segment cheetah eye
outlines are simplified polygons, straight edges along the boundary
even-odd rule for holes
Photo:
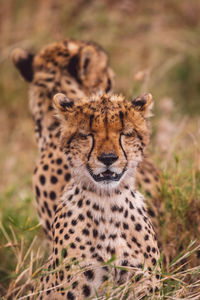
[[[80,134],[78,134],[81,139],[87,139],[88,136],[89,135],[81,132],[78,133]]]
[[[121,134],[127,137],[133,137],[134,135],[134,131],[132,130],[124,132]]]

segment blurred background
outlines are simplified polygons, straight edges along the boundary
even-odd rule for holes
[[[22,249],[28,249],[36,233],[40,235],[38,220],[34,208],[34,200],[31,183],[32,173],[38,153],[33,131],[33,125],[28,108],[28,85],[20,78],[11,61],[10,55],[13,48],[20,47],[36,52],[47,44],[64,39],[68,37],[78,39],[95,41],[103,47],[110,57],[110,64],[116,75],[114,91],[124,93],[127,97],[132,97],[144,92],[151,92],[155,101],[154,117],[152,121],[152,140],[150,151],[155,163],[161,168],[164,178],[162,193],[162,198],[165,203],[166,211],[165,219],[161,223],[163,230],[163,240],[169,244],[169,236],[178,252],[191,241],[199,238],[200,226],[197,222],[200,210],[200,91],[200,0],[194,0],[139,1],[129,0],[56,0],[8,0],[1,1],[0,12],[0,124],[0,217],[1,221],[0,242],[0,254],[1,258],[0,273],[1,282],[0,287],[3,291],[16,273],[16,262],[22,254]]]

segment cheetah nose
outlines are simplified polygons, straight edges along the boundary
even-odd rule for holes
[[[113,164],[118,158],[115,153],[102,153],[101,155],[97,157],[99,161],[101,161],[103,163],[107,166],[109,166]]]

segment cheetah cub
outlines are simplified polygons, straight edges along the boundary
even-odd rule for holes
[[[152,97],[149,93],[128,102],[123,96],[107,94],[101,94],[83,99],[77,103],[62,94],[57,94],[54,98],[54,105],[61,123],[60,147],[66,153],[66,158],[72,169],[73,183],[67,186],[55,215],[53,226],[53,253],[44,273],[32,293],[37,295],[38,299],[84,299],[89,298],[96,299],[110,291],[110,282],[115,286],[114,292],[116,292],[116,285],[123,284],[128,296],[122,299],[137,299],[155,290],[159,280],[159,269],[158,265],[159,253],[155,234],[151,223],[147,215],[146,208],[143,196],[133,186],[134,176],[138,163],[142,160],[144,148],[149,140],[149,136],[147,120],[151,113]],[[120,290],[115,299],[124,293],[124,290]]]

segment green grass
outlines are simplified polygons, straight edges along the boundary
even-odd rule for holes
[[[110,63],[116,74],[115,92],[123,92],[128,98],[147,91],[153,94],[155,101],[155,116],[152,120],[152,143],[150,151],[155,163],[161,168],[163,176],[160,201],[164,208],[164,214],[159,217],[159,234],[164,247],[163,252],[167,258],[174,259],[185,253],[190,254],[184,269],[178,267],[185,262],[185,258],[163,269],[163,278],[164,286],[159,299],[199,299],[194,293],[200,292],[199,281],[199,273],[200,249],[192,250],[199,246],[200,236],[200,124],[199,120],[200,104],[200,77],[199,73],[200,57],[199,53],[200,21],[199,17],[200,7],[199,1],[176,0],[162,1],[94,1],[59,1],[53,4],[49,1],[15,1],[11,0],[2,2],[2,30],[0,40],[0,49],[1,53],[0,64],[1,68],[0,79],[1,106],[0,115],[0,162],[1,166],[0,195],[0,254],[1,258],[0,269],[0,295],[8,294],[17,287],[27,288],[23,285],[31,280],[33,274],[41,265],[47,256],[45,243],[34,207],[34,199],[31,183],[31,176],[37,155],[37,150],[33,132],[33,125],[28,110],[27,86],[19,77],[10,60],[11,49],[18,46],[36,51],[48,43],[68,37],[95,41],[103,46],[110,56]],[[165,151],[162,150],[158,137],[163,119],[171,124],[171,129],[164,128],[164,142],[167,146]],[[174,108],[169,112],[161,106],[166,97],[170,98]],[[136,76],[141,71],[144,76]],[[196,242],[190,247],[192,240]],[[111,299],[109,295],[104,299]]]
[[[0,195],[0,209],[1,213],[0,234],[0,255],[4,258],[1,262],[0,271],[1,284],[5,287],[7,286],[11,279],[16,278],[24,268],[27,265],[20,266],[16,273],[16,267],[21,259],[20,256],[23,256],[32,242],[34,238],[38,233],[39,226],[37,217],[32,207],[33,197],[32,195],[19,195],[16,187],[12,186],[5,193]],[[15,203],[13,208],[13,202]]]
[[[140,289],[140,295],[137,296],[137,299],[193,299],[197,299],[200,291],[200,283],[197,279],[200,274],[200,266],[195,267],[185,268],[187,265],[183,262],[186,258],[190,258],[191,255],[200,248],[200,246],[195,246],[195,242],[191,242],[168,266],[168,270],[162,269],[160,282],[158,290],[148,295],[146,294],[149,287],[146,283],[145,277],[146,271],[142,269],[124,267],[116,265],[114,256],[108,261],[102,264],[102,267],[105,266],[109,267],[108,278],[96,293],[95,299],[106,299],[111,300],[116,299],[132,299],[135,295],[138,288]],[[26,299],[27,296],[38,295],[39,292],[33,293],[27,289],[33,278],[36,285],[40,283],[40,278],[46,276],[51,276],[55,272],[59,272],[65,266],[70,266],[71,277],[77,280],[85,271],[91,269],[91,267],[82,268],[80,262],[71,260],[65,261],[64,266],[62,261],[56,269],[52,271],[44,267],[41,268],[42,262],[42,251],[38,250],[37,253],[34,249],[36,242],[35,238],[26,253],[22,251],[22,244],[21,242],[19,250],[13,249],[13,254],[18,257],[18,262],[16,271],[11,278],[11,282],[10,287],[6,293],[6,297],[13,297],[12,291],[17,295],[17,299]],[[112,273],[113,268],[120,270],[124,270],[128,272],[134,271],[136,274],[123,284],[113,283],[111,272]],[[59,286],[64,288],[63,292],[71,288],[70,283],[66,284],[64,280]],[[156,265],[153,273],[157,274],[158,270]],[[101,294],[102,288],[104,291],[103,295]],[[27,265],[27,260],[31,262]]]

